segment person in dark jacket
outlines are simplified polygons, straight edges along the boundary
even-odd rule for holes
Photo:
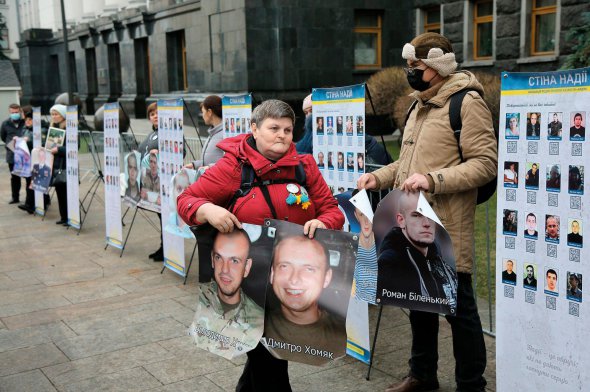
[[[22,111],[20,105],[14,103],[9,106],[9,118],[3,122],[0,128],[0,137],[3,142],[7,144],[15,138],[22,136],[24,125],[24,120],[22,117]],[[11,175],[11,183],[12,199],[8,204],[18,204],[20,200],[21,177],[13,174],[12,173],[14,166],[14,153],[6,146],[6,161],[8,164]]]
[[[68,226],[67,195],[67,182],[53,184],[57,196],[60,216],[60,220],[54,222],[59,225]],[[66,145],[56,146],[49,150],[54,156],[52,175],[52,183],[56,179],[56,174],[59,170],[64,171],[66,170]],[[66,111],[67,109],[65,105],[57,104],[50,108],[51,122],[50,127],[66,130]]]

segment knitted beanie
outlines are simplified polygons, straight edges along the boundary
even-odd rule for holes
[[[311,93],[310,95],[306,96],[304,100],[303,99],[302,110],[306,111],[305,110],[312,107]]]
[[[66,118],[66,113],[67,109],[65,105],[58,104],[51,106],[50,112],[51,114],[51,111],[55,111],[59,113],[65,120]]]
[[[429,67],[437,71],[442,77],[446,77],[456,69],[458,65],[456,61],[452,46],[449,40],[445,37],[437,33],[427,32],[416,37],[409,43],[404,45],[402,53],[402,57],[407,60],[416,61],[420,60]]]

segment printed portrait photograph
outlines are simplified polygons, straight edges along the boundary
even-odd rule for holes
[[[584,165],[569,165],[568,174],[568,193],[573,194],[584,194]]]
[[[52,170],[54,157],[52,153],[41,147],[39,148],[33,148],[31,155],[32,164],[31,175],[31,189],[48,194],[52,175]]]
[[[536,291],[537,289],[537,264],[533,263],[525,262],[523,265],[523,287],[526,289]]]
[[[537,190],[539,189],[539,163],[535,162],[526,162],[525,186],[526,189]]]
[[[545,241],[553,243],[559,243],[560,235],[560,218],[556,215],[551,215],[549,214],[545,216]]]
[[[537,216],[532,212],[528,212],[525,218],[525,222],[524,237],[530,239],[538,239],[538,231]]]
[[[503,260],[502,277],[502,284],[516,285],[517,281],[517,272],[516,274],[517,267],[515,259],[511,258],[506,258]]]
[[[251,350],[258,344],[264,329],[264,310],[270,263],[275,234],[275,230],[266,226],[244,224],[242,229],[235,229],[229,233],[221,233],[209,225],[193,227],[198,244],[199,268],[198,302],[193,322],[189,329],[189,333],[198,347],[228,359],[233,359]]]
[[[570,113],[570,132],[569,136],[571,141],[584,141],[585,139],[586,111],[578,111]]]
[[[324,135],[325,131],[324,121],[324,117],[316,117],[315,128],[317,135]]]
[[[541,113],[536,112],[527,113],[527,131],[526,135],[528,140],[536,140],[540,139],[540,135],[541,129],[540,125],[541,119]]]
[[[520,134],[520,113],[506,113],[505,130],[505,139],[518,139]]]
[[[519,162],[511,161],[505,161],[504,164],[504,187],[511,188],[517,188],[519,179],[518,176]]]
[[[267,297],[265,323],[263,343],[276,358],[320,366],[346,354],[346,316],[350,297],[358,243],[358,235],[346,232],[320,229],[316,230],[313,240],[303,234],[303,226],[284,221],[271,220],[269,225],[277,229],[272,257]],[[297,353],[285,348],[279,343],[288,343],[310,349]],[[330,356],[321,355],[321,351],[330,353]]]
[[[45,145],[45,149],[50,150],[55,147],[59,147],[64,145],[65,135],[66,131],[58,128],[50,127],[46,138]]]
[[[549,140],[562,140],[562,130],[563,112],[549,112],[547,120],[548,124],[547,128],[548,132],[547,134]]]
[[[177,210],[177,197],[194,182],[196,181],[197,175],[196,171],[192,169],[183,168],[171,178],[170,185],[171,192],[169,200],[170,210],[168,221],[165,227],[165,230],[170,233],[185,238],[195,238],[190,228],[180,217]],[[163,189],[165,192],[165,188],[163,185]]]
[[[560,164],[551,164],[546,166],[546,187],[547,191],[555,192],[559,192],[561,188],[561,173]]]
[[[559,282],[558,277],[559,272],[557,268],[553,267],[545,267],[544,276],[545,277],[544,290],[545,294],[556,296],[560,295],[559,294]]]
[[[582,302],[582,289],[583,291],[582,282],[582,274],[580,273],[573,272],[567,271],[567,284],[566,299],[577,302]]]
[[[378,256],[377,303],[424,311],[446,314],[455,314],[456,308],[457,280],[455,261],[450,237],[442,225],[425,197],[418,192],[408,193],[395,189],[384,198],[377,208],[373,222]]]
[[[583,221],[582,219],[574,218],[568,218],[568,229],[567,242],[568,246],[576,247],[581,249],[583,246],[583,230],[582,232]]]
[[[516,210],[508,209],[503,209],[503,216],[502,229],[504,235],[509,235],[516,236],[518,231],[518,215]]]

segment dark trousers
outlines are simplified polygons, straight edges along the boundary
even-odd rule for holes
[[[458,391],[483,391],[486,384],[483,374],[486,366],[486,350],[481,323],[478,312],[471,281],[471,274],[463,273],[458,273],[457,312],[455,316],[445,316],[452,328],[453,350],[456,362],[455,377]],[[410,321],[413,335],[411,357],[409,362],[411,374],[416,378],[425,381],[435,379],[437,374],[439,314],[417,311],[410,311]]]
[[[278,359],[274,358],[260,342],[255,348],[247,353],[248,359],[245,366],[236,388],[236,392],[291,392],[292,390],[289,382],[288,367],[288,361]]]
[[[30,178],[32,177],[26,178],[26,193],[25,206],[30,209],[33,210],[35,209],[35,192],[34,190],[29,188],[32,178]],[[50,203],[50,198],[48,194],[43,194],[44,198],[44,208],[47,209],[47,208]]]
[[[11,174],[11,182],[12,200],[14,201],[18,201],[20,200],[21,178],[22,177],[18,176]],[[9,166],[9,170],[12,174],[12,172],[14,168],[14,164],[9,163],[8,166]]]
[[[61,220],[66,220],[66,222],[68,218],[67,207],[67,186],[66,182],[61,184],[56,184],[55,189],[58,201],[59,211]]]

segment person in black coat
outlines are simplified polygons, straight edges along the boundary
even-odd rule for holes
[[[0,139],[7,145],[16,137],[22,137],[24,125],[24,120],[22,117],[22,111],[20,105],[14,103],[9,106],[9,118],[3,122],[0,128]],[[11,174],[14,168],[14,153],[6,145],[6,161],[8,164],[11,175],[11,183],[12,199],[8,204],[18,204],[20,200],[21,176]]]

